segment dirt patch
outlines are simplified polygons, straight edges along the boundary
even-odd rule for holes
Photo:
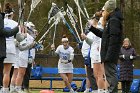
[[[50,88],[50,81],[42,80],[42,83],[41,80],[30,80],[30,88]],[[52,83],[52,87],[55,88],[64,88],[65,86],[63,81],[53,81]],[[80,87],[81,86],[81,82],[83,81],[72,81],[76,83],[77,87]]]

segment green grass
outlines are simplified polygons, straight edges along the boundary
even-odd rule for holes
[[[58,90],[55,90],[54,93],[70,93],[68,92],[63,92],[60,90],[56,91]],[[30,92],[34,93],[39,93],[41,91],[35,90]],[[77,92],[80,93],[84,93],[82,92]],[[120,93],[122,92],[117,92]]]
[[[58,91],[56,90],[55,89],[54,93],[70,93],[68,92],[63,92],[59,90]],[[35,90],[30,92],[34,93],[39,93],[41,91]],[[80,93],[84,93],[82,92],[77,92]]]

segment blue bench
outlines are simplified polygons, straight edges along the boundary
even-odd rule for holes
[[[58,73],[58,68],[47,67],[43,67],[42,70],[42,74],[46,74],[49,76],[45,77],[47,76],[43,76],[40,78],[31,77],[30,80],[50,80],[50,89],[54,88],[52,86],[52,84],[53,80],[58,81],[62,81],[62,78],[57,76],[57,77],[53,75],[57,75]],[[85,75],[86,74],[85,69],[86,68],[74,68],[73,70],[73,74],[76,75]],[[74,75],[73,80],[74,81],[83,81],[85,78],[85,76],[81,77],[77,76],[75,77]]]
[[[133,71],[133,75],[136,76],[140,76],[140,69],[134,69]]]

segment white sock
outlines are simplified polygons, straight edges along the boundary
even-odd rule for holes
[[[92,90],[92,92],[90,93],[98,93],[98,90]]]
[[[83,92],[85,93],[89,93],[89,88],[85,88],[87,89]]]
[[[21,86],[15,86],[15,90],[17,91],[21,91]]]
[[[87,87],[85,91],[89,92],[90,89],[88,88]]]
[[[109,93],[109,91],[108,90],[104,90],[104,93]]]
[[[98,93],[104,93],[104,89],[98,89]]]
[[[3,86],[2,93],[9,93],[9,88],[4,88]]]
[[[73,92],[75,91],[71,88],[70,91]]]
[[[14,91],[15,87],[14,85],[10,84],[10,91]]]

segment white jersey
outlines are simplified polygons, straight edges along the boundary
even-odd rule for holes
[[[6,53],[9,53],[16,54],[16,52],[14,40],[14,36],[13,36],[6,38]],[[18,24],[17,22],[11,19],[5,18],[4,21],[4,29],[9,30],[10,30],[16,27]]]
[[[65,60],[70,60],[71,55],[74,55],[74,49],[70,46],[66,49],[65,50],[63,45],[59,45],[56,50],[55,53],[57,53],[59,55],[60,59]]]
[[[21,42],[20,43],[21,46],[25,46],[30,44],[33,43],[34,39],[32,36],[27,33],[27,37]],[[29,51],[29,49],[22,51],[19,52],[19,57],[20,59],[24,59],[24,60],[28,61]]]
[[[91,46],[90,53],[90,57],[93,58],[95,56],[92,56],[98,54],[97,51],[98,47],[99,49],[100,43],[101,38],[96,36],[96,35],[91,32],[89,32],[87,36],[87,38],[91,41],[86,40],[87,44],[89,44]],[[88,36],[89,34],[90,36],[91,37]],[[87,51],[86,54],[88,53]],[[83,50],[83,52],[84,52],[84,51]]]
[[[90,46],[84,39],[81,51],[83,56],[84,57],[88,56],[90,50]],[[93,39],[94,39],[95,35],[91,32],[90,31],[87,35],[88,38]]]

